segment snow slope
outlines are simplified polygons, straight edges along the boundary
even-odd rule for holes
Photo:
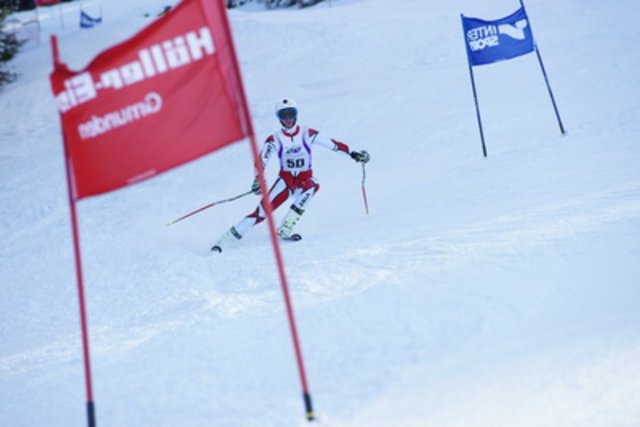
[[[530,0],[527,8],[568,134],[561,138],[535,55],[475,69],[489,157],[482,157],[460,24],[460,13],[494,20],[517,9],[517,1],[336,0],[303,10],[263,11],[253,6],[232,10],[230,16],[256,129],[261,138],[276,129],[272,106],[283,95],[298,100],[302,121],[371,154],[366,183],[371,213],[366,217],[360,193],[362,169],[348,159],[320,149],[316,152],[316,175],[322,187],[298,228],[305,240],[283,248],[318,425],[337,426],[640,426],[640,146],[640,34],[630,17],[640,12],[637,1]],[[208,202],[245,192],[253,179],[249,147],[242,142],[136,186],[78,203],[89,316],[97,422],[101,426],[306,426],[294,357],[266,227],[257,228],[236,248],[216,257],[207,251],[212,241],[256,205],[257,197],[221,205],[170,228],[165,223]],[[69,25],[77,11],[71,2],[62,29],[55,8],[43,20],[43,41],[27,46],[13,63],[21,78],[0,93],[0,281],[0,426],[85,426],[84,386],[73,258],[59,122],[49,90],[50,51],[45,34],[60,32],[62,57],[73,69],[83,67],[97,52],[133,34],[162,9],[152,0],[112,0],[103,3],[104,25],[83,33]]]

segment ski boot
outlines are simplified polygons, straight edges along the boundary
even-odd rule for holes
[[[231,227],[226,233],[221,236],[215,244],[211,247],[211,251],[213,252],[222,253],[222,248],[228,245],[241,239],[243,237],[236,231],[235,227]]]
[[[285,216],[280,226],[277,231],[279,236],[282,240],[291,241],[298,241],[303,238],[298,234],[293,232],[294,227],[300,219],[304,211],[300,209],[295,206],[292,206]]]

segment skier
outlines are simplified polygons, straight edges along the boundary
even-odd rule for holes
[[[312,147],[316,145],[348,155],[357,162],[366,163],[371,159],[366,151],[351,151],[347,144],[331,139],[327,140],[320,137],[318,131],[297,123],[298,109],[296,102],[290,98],[285,98],[276,104],[275,111],[282,128],[265,139],[260,155],[263,169],[276,152],[280,162],[280,170],[277,179],[269,191],[269,200],[273,211],[293,195],[294,200],[277,231],[281,239],[296,241],[301,239],[300,235],[292,232],[294,228],[319,188],[319,182],[313,177],[312,164]],[[230,243],[239,240],[251,229],[265,219],[265,210],[261,203],[255,210],[229,229],[210,249],[215,252],[219,252]],[[256,177],[250,189],[257,195],[261,194],[256,168]]]

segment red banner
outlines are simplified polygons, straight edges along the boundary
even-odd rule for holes
[[[67,156],[74,180],[73,196],[75,200],[116,189],[148,178],[246,137],[249,125],[245,123],[240,79],[228,31],[226,12],[219,0],[183,0],[178,6],[130,39],[101,53],[83,70],[71,71],[56,58],[51,80],[56,102],[61,114]]]
[[[56,4],[60,2],[60,0],[36,0],[36,5],[39,6],[47,6]]]

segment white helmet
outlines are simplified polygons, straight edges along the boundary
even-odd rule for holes
[[[289,128],[294,126],[297,120],[298,109],[297,104],[293,99],[289,98],[284,98],[275,104],[275,111],[276,115],[284,127]]]
[[[297,110],[298,107],[296,101],[290,98],[284,98],[275,104],[275,110],[276,116],[281,110],[289,108],[294,108]]]

